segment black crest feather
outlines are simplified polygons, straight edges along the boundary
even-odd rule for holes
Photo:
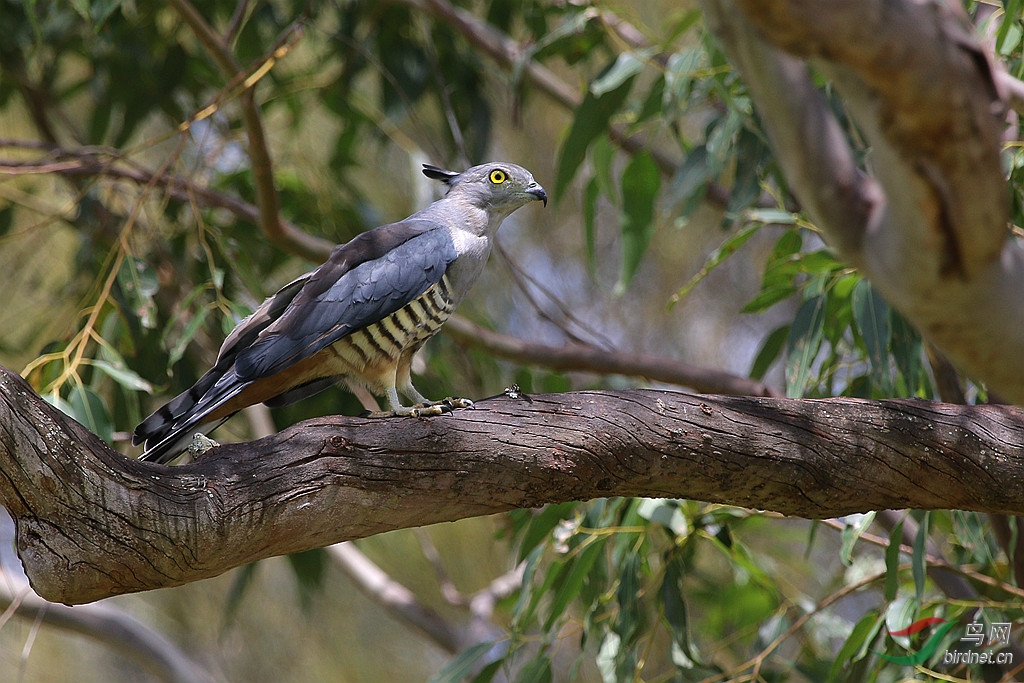
[[[459,175],[459,173],[428,164],[423,164],[422,172],[427,177],[435,180],[439,180],[447,184],[451,184],[452,180]]]

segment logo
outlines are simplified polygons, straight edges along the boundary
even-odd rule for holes
[[[916,621],[906,628],[895,631],[886,630],[890,636],[908,636],[913,635],[935,624],[941,624],[918,651],[904,656],[891,656],[871,650],[877,655],[888,661],[896,664],[914,666],[922,664],[931,658],[934,654],[945,635],[957,624],[938,617],[928,617]]]
[[[872,650],[878,656],[894,664],[910,666],[922,665],[934,655],[943,639],[950,630],[956,626],[956,622],[950,621],[937,617],[930,617],[916,620],[906,628],[894,631],[886,630],[891,637],[912,636],[932,626],[939,625],[924,644],[915,652],[902,656],[892,656]],[[983,664],[987,663],[1012,664],[1012,652],[970,651],[946,650],[942,661],[946,664]],[[985,644],[985,626],[976,619],[966,626],[964,636],[959,639],[973,649],[977,648]],[[1007,622],[990,623],[988,646],[1005,645],[1009,644],[1011,623]]]

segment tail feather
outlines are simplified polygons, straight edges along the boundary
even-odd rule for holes
[[[206,373],[190,388],[162,406],[140,423],[134,431],[132,438],[132,445],[138,445],[145,441],[162,439],[173,426],[176,421],[190,412],[217,382],[224,371],[215,367]]]
[[[145,442],[146,450],[138,459],[166,463],[178,455],[197,431],[205,433],[214,429],[230,416],[225,416],[210,420],[206,418],[250,384],[240,380],[231,369],[226,373],[215,367],[201,378],[196,384],[161,407],[137,426],[132,439],[134,446]]]
[[[139,456],[139,460],[165,464],[170,462],[180,455],[190,444],[195,433],[200,432],[204,434],[211,432],[229,418],[227,417],[207,423],[198,423],[190,427],[186,426],[172,432],[159,441],[153,442],[148,441],[146,450]]]

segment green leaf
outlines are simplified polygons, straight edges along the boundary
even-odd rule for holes
[[[560,197],[573,178],[585,158],[587,149],[591,142],[606,130],[612,116],[619,111],[628,96],[634,77],[629,77],[617,87],[598,96],[588,89],[583,101],[575,111],[573,121],[561,149],[557,170],[554,196]]]
[[[617,149],[606,136],[600,136],[594,140],[590,146],[590,158],[594,173],[594,177],[601,191],[610,202],[616,203],[618,196],[618,188],[613,167]]]
[[[322,587],[325,571],[328,565],[328,558],[327,551],[321,547],[306,551],[290,554],[286,556],[300,588],[299,594],[302,607],[308,611],[313,605],[313,596]]]
[[[788,338],[790,329],[788,325],[783,325],[771,332],[763,343],[754,361],[749,374],[751,378],[761,380],[780,354]]]
[[[589,89],[594,96],[599,98],[604,95],[615,90],[630,81],[642,71],[653,50],[640,50],[635,52],[628,52],[620,53],[613,64],[591,83]]]
[[[845,566],[850,566],[852,562],[853,549],[857,541],[874,520],[876,512],[873,511],[854,517],[852,523],[849,520],[844,527],[841,536],[842,540],[840,558]]]
[[[108,409],[105,402],[96,392],[82,385],[75,385],[71,390],[68,400],[68,404],[71,409],[71,416],[106,442],[111,444],[113,435],[113,426]]]
[[[13,226],[15,213],[13,204],[0,208],[0,237],[6,236],[10,231]]]
[[[570,567],[564,578],[555,585],[551,603],[549,609],[549,614],[544,626],[544,631],[549,631],[564,613],[568,604],[579,595],[584,582],[594,564],[604,550],[604,538],[591,540],[588,546],[581,551],[570,563]]]
[[[913,553],[911,566],[915,587],[915,594],[919,605],[924,592],[927,575],[927,562],[926,555],[929,524],[931,517],[931,511],[925,511],[921,517],[917,534],[913,544]]]
[[[664,110],[663,106],[665,82],[664,76],[659,76],[649,88],[648,93],[634,119],[631,123],[634,127],[643,122],[653,119],[664,120]]]
[[[668,624],[672,640],[672,658],[677,667],[688,669],[699,663],[699,656],[690,638],[688,617],[682,591],[682,586],[685,576],[682,556],[676,552],[666,564],[664,577],[659,592],[665,619]]]
[[[525,528],[525,532],[519,548],[519,561],[521,562],[540,544],[547,540],[553,530],[562,520],[572,516],[576,506],[575,502],[563,503],[545,506],[542,510],[536,513],[529,513],[531,517]]]
[[[602,641],[600,647],[595,659],[595,663],[600,673],[604,683],[620,683],[616,669],[616,663],[620,656],[622,641],[621,637],[613,631],[608,631]]]
[[[701,17],[701,12],[697,9],[689,9],[669,15],[662,28],[666,30],[663,38],[664,44],[667,45],[674,43],[676,39],[699,21]]]
[[[672,499],[641,499],[636,508],[636,512],[640,517],[664,526],[677,536],[686,536],[689,532],[689,524],[685,515],[681,508],[678,500]]]
[[[825,298],[823,294],[805,300],[801,305],[791,325],[787,342],[787,357],[786,368],[787,398],[802,398],[807,387],[811,367],[818,354],[822,340],[823,314],[825,307]]]
[[[183,357],[188,345],[198,332],[210,311],[210,308],[204,306],[196,311],[194,316],[189,321],[174,347],[170,351],[168,359],[168,366],[173,365]]]
[[[120,291],[123,295],[128,308],[139,320],[142,327],[146,329],[153,329],[156,325],[156,305],[153,298],[159,288],[159,284],[156,273],[148,263],[134,256],[129,256],[123,260],[118,272],[117,280]]]
[[[902,537],[903,523],[901,519],[893,528],[889,535],[889,543],[885,553],[886,572],[885,593],[885,597],[886,601],[893,601],[896,597],[899,585],[899,564],[900,546]]]
[[[259,566],[259,562],[253,562],[242,566],[232,573],[232,580],[226,594],[223,618],[225,625],[231,622],[234,618],[245,594],[254,579]]]
[[[126,389],[134,391],[142,391],[148,393],[152,393],[153,389],[150,383],[145,380],[132,370],[123,365],[123,363],[115,363],[97,359],[88,360],[89,365],[101,371],[117,383]]]
[[[632,279],[646,250],[655,227],[655,201],[660,188],[661,176],[656,163],[650,153],[642,150],[634,156],[624,171],[622,177],[622,217],[620,227],[622,235],[622,265],[619,282],[616,286],[616,291],[621,293]]]
[[[927,374],[924,367],[923,358],[923,343],[917,330],[901,315],[893,308],[891,314],[892,329],[891,342],[891,347],[893,359],[904,381],[907,396],[921,396],[922,384],[927,381]]]
[[[706,146],[700,145],[691,150],[673,177],[668,192],[668,203],[673,213],[682,218],[688,217],[700,204],[704,197],[708,181],[713,177],[707,162]]]
[[[817,251],[804,253],[800,254],[796,262],[796,266],[799,272],[810,275],[824,275],[845,267],[845,264],[837,260],[831,251],[827,249],[823,249]]]
[[[797,290],[795,279],[800,272],[800,250],[802,246],[802,235],[798,229],[791,229],[783,233],[777,241],[769,257],[762,283],[761,291],[740,310],[746,313],[760,312],[793,295]],[[767,217],[772,218],[771,213]],[[749,215],[755,212],[748,212]]]
[[[595,230],[596,206],[600,194],[600,190],[597,178],[593,176],[584,188],[582,205],[584,232],[584,239],[587,257],[588,266],[592,272],[596,264]]]
[[[515,679],[515,683],[551,683],[553,676],[550,659],[544,653],[522,667]]]
[[[666,62],[665,79],[665,85],[663,99],[663,108],[667,111],[677,108],[683,108],[689,97],[694,79],[694,75],[704,61],[704,51],[700,48],[691,48],[671,54]]]
[[[480,670],[480,672],[472,679],[471,683],[490,683],[496,674],[505,663],[504,657],[488,664]]]
[[[734,153],[736,161],[735,174],[729,196],[727,207],[727,212],[731,214],[742,211],[756,202],[761,193],[760,171],[768,155],[768,148],[757,135],[744,127],[739,131],[734,149]]]
[[[852,304],[853,316],[865,345],[871,369],[872,382],[886,395],[891,395],[891,379],[888,362],[888,353],[891,337],[889,307],[879,294],[873,289],[868,281],[862,279],[854,288],[852,294]]]
[[[768,225],[795,225],[797,220],[797,215],[791,212],[781,209],[775,209],[755,208],[744,211],[744,216],[745,220]],[[795,234],[799,237],[799,232],[786,231],[783,236],[789,236],[786,241],[792,241],[792,235]]]
[[[830,682],[845,680],[840,679],[844,666],[854,663],[864,658],[870,645],[874,640],[884,622],[883,616],[874,612],[869,612],[860,619],[854,627],[834,659],[828,678]]]
[[[641,629],[642,610],[640,603],[640,598],[642,587],[640,576],[640,558],[634,553],[626,554],[620,566],[619,577],[619,585],[615,595],[619,605],[619,612],[613,630],[621,636],[624,645],[631,644],[634,635]]]
[[[896,599],[886,607],[884,617],[885,625],[888,631],[898,631],[908,626],[917,619],[922,604],[914,598],[909,596]],[[909,648],[911,643],[911,636],[897,636],[889,634],[892,639],[904,648]]]
[[[788,282],[782,284],[764,288],[740,310],[743,313],[759,313],[792,296],[797,292],[796,286]]]
[[[495,643],[487,641],[475,644],[452,659],[435,675],[429,679],[429,683],[460,683],[473,672],[476,664],[494,648]]]
[[[538,546],[523,560],[524,568],[520,592],[512,612],[512,626],[513,630],[524,628],[532,615],[541,593],[534,588],[534,579],[540,563],[540,559],[544,550],[544,546]]]
[[[688,283],[678,290],[670,299],[670,305],[674,305],[687,294],[715,268],[745,244],[762,226],[758,223],[749,223],[730,237],[709,255],[701,268]]]

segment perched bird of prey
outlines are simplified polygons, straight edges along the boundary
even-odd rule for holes
[[[515,210],[536,199],[547,203],[547,194],[526,169],[510,163],[487,163],[459,173],[424,164],[423,174],[448,185],[446,196],[404,220],[372,229],[335,248],[326,263],[284,286],[228,334],[214,366],[191,387],[152,414],[135,428],[133,444],[146,443],[141,459],[162,462],[173,460],[197,433],[206,434],[245,406],[262,402],[272,406],[288,405],[339,382],[363,386],[387,399],[389,410],[375,415],[431,416],[473,404],[466,399],[427,400],[412,385],[410,370],[413,355],[442,326],[483,271],[498,226]],[[401,404],[399,391],[415,404],[411,407]]]

